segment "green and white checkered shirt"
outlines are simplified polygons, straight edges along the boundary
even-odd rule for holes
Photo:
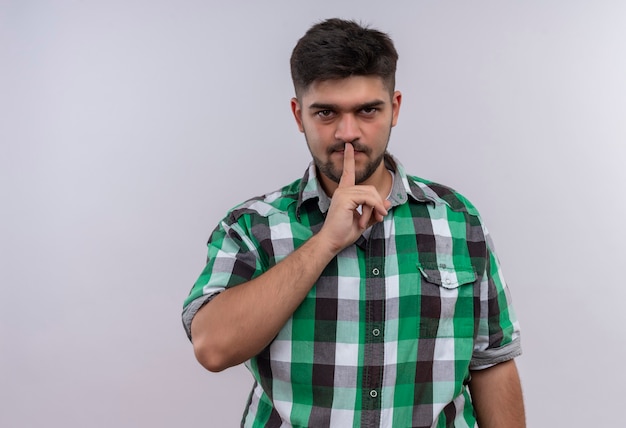
[[[520,355],[519,327],[492,243],[476,209],[462,196],[449,188],[407,175],[401,165],[389,155],[385,163],[394,174],[394,184],[389,197],[392,207],[382,223],[375,224],[353,245],[342,251],[332,260],[293,315],[266,349],[245,363],[255,380],[241,423],[245,427],[476,427],[475,414],[467,387],[471,369],[482,369]],[[192,318],[200,307],[218,293],[259,276],[294,251],[321,228],[330,202],[317,180],[315,167],[311,164],[303,178],[271,194],[249,200],[230,211],[214,231],[208,243],[208,263],[184,304],[183,319],[188,336]]]

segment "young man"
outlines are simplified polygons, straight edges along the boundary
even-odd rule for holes
[[[492,244],[475,208],[465,198],[449,188],[407,175],[401,164],[386,151],[392,126],[397,123],[402,97],[394,88],[397,53],[388,35],[344,20],[332,19],[313,26],[297,44],[290,60],[296,96],[290,103],[298,127],[304,134],[313,160],[303,178],[275,192],[248,201],[230,211],[213,232],[208,244],[208,263],[184,304],[183,320],[200,364],[215,372],[244,362],[256,380],[241,422],[244,427],[475,427],[524,427],[524,412],[518,375],[513,359],[521,353],[518,325]]]

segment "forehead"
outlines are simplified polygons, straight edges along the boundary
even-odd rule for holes
[[[384,84],[383,79],[377,76],[352,76],[347,78],[318,81],[313,82],[302,95],[302,103],[305,108],[313,104],[324,104],[342,106],[346,106],[369,103],[375,100],[390,101],[391,97],[389,91]]]

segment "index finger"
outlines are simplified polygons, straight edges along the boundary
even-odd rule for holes
[[[355,185],[355,170],[354,147],[349,143],[345,143],[344,148],[343,171],[339,182],[337,187],[349,187]]]

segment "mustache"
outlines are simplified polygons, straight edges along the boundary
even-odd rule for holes
[[[332,145],[327,148],[327,154],[329,155],[335,152],[344,150],[346,142],[341,141]],[[369,154],[371,150],[370,148],[362,144],[358,141],[353,141],[349,143],[353,146],[355,151],[362,152],[366,154]]]

